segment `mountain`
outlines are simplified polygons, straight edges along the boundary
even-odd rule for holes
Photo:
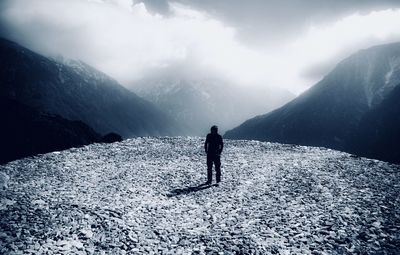
[[[263,88],[239,86],[218,78],[195,78],[172,74],[166,75],[162,74],[144,78],[132,85],[135,92],[139,95],[163,109],[182,126],[186,128],[191,135],[204,135],[213,124],[217,124],[222,133],[226,130],[234,127],[250,117],[260,113],[274,109],[293,99],[294,95],[284,90],[276,88]]]
[[[73,147],[77,147],[100,141],[102,137],[83,122],[79,121],[70,121],[58,116],[42,113],[30,107],[7,98],[0,98],[0,117],[1,121],[0,130],[0,164],[23,157],[33,155],[40,153],[46,153],[51,151],[62,150]]]
[[[222,182],[218,185],[202,185],[206,180],[205,156],[201,147],[204,140],[200,138],[167,137],[163,138],[147,137],[130,139],[115,144],[92,144],[84,147],[17,160],[0,166],[0,179],[3,175],[8,182],[5,189],[0,191],[0,229],[1,237],[0,250],[2,254],[248,254],[398,254],[400,239],[400,224],[399,195],[400,166],[376,160],[353,157],[349,154],[329,149],[252,141],[240,141],[226,140],[226,148],[222,155]]]
[[[384,103],[390,98],[395,97],[393,93],[398,93],[396,88],[400,81],[400,43],[393,43],[374,47],[360,51],[339,63],[335,69],[314,86],[287,104],[276,110],[249,120],[225,134],[225,138],[242,139],[249,139],[306,145],[321,146],[348,151],[353,151],[356,146],[351,143],[357,140],[354,134],[361,132],[370,125],[360,125],[364,118],[370,118],[374,116],[373,111],[385,112],[390,110],[385,107],[391,103]],[[397,117],[386,113],[388,119]],[[399,105],[390,104],[395,108]]]
[[[44,57],[5,39],[0,39],[0,96],[11,99],[29,106],[39,111],[58,115],[70,120],[80,120],[86,123],[102,135],[111,132],[116,132],[125,137],[155,135],[174,135],[179,133],[179,128],[174,121],[169,118],[155,106],[120,85],[113,79],[80,61],[60,61]]]
[[[360,122],[359,127],[350,139],[348,144],[351,152],[368,157],[376,158],[400,164],[400,84],[393,89],[393,90],[379,105],[364,115]]]

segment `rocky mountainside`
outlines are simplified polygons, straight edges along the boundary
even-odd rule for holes
[[[236,126],[252,116],[266,112],[281,106],[285,103],[294,98],[294,95],[287,91],[276,88],[263,88],[247,86],[247,87],[232,84],[224,80],[215,78],[202,79],[198,78],[189,78],[179,75],[175,75],[173,71],[170,75],[153,75],[150,77],[144,78],[132,85],[135,92],[139,95],[153,103],[162,109],[165,109],[170,116],[183,126],[187,128],[189,134],[194,135],[203,135],[208,132],[211,125],[217,124],[223,132]]]
[[[102,135],[111,132],[115,132],[127,137],[149,135],[172,135],[180,133],[176,123],[151,104],[123,87],[111,78],[80,61],[57,61],[37,54],[19,45],[4,39],[0,39],[0,95],[27,105],[39,111],[58,115],[70,120],[80,120],[86,123]]]
[[[81,146],[100,141],[102,137],[83,122],[79,121],[70,121],[58,116],[51,115],[39,112],[30,107],[7,98],[0,98],[0,117],[1,121],[0,130],[0,164],[20,158],[31,155]]]
[[[352,137],[357,133],[362,132],[369,125],[360,125],[362,119],[377,107],[382,111],[391,111],[383,108],[385,99],[390,97],[396,87],[400,82],[400,42],[386,45],[376,46],[359,52],[347,58],[337,65],[335,69],[314,86],[292,101],[277,110],[256,117],[245,122],[238,127],[226,133],[226,138],[243,139],[252,139],[305,145],[322,146],[348,151],[356,146],[350,142],[355,141]],[[389,121],[397,116],[385,115]],[[390,136],[396,134],[392,132]]]
[[[358,128],[352,135],[348,142],[349,150],[354,153],[368,157],[377,158],[391,162],[400,163],[400,92],[400,84],[393,89],[393,90],[379,105],[365,114],[361,120]]]
[[[112,144],[96,144],[14,161],[0,167],[0,180],[4,190],[0,191],[0,254],[22,253],[47,254],[259,254],[396,254],[400,245],[400,196],[400,167],[376,160],[354,157],[349,154],[328,149],[251,141],[239,141],[227,140],[222,159],[223,176],[221,186],[200,186],[206,181],[205,158],[202,146],[203,140],[199,138],[135,138]]]

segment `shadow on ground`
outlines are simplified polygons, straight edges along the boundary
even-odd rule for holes
[[[205,189],[210,188],[214,186],[218,186],[217,184],[213,184],[213,185],[205,183],[204,183],[197,186],[192,186],[184,188],[180,188],[172,190],[171,190],[169,194],[167,194],[168,197],[172,197],[182,195],[191,194],[189,193],[200,191]]]

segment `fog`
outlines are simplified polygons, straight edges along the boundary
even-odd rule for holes
[[[215,76],[234,81],[243,86],[275,86],[298,94],[322,78],[339,60],[360,49],[375,45],[400,40],[400,3],[396,1],[295,1],[201,1],[179,0],[175,1],[83,0],[6,0],[1,2],[0,21],[1,36],[8,38],[43,54],[51,56],[62,55],[69,58],[79,59],[90,64],[113,77],[126,86],[144,78],[152,73],[163,72],[172,66],[184,67],[186,75],[193,75],[198,79],[202,77]]]

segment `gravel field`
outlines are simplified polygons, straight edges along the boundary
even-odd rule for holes
[[[225,149],[222,156],[222,183],[218,186],[201,186],[206,180],[206,158],[202,148],[204,140],[200,138],[167,138],[138,138],[112,144],[99,144],[36,156],[15,161],[0,166],[0,173],[10,178],[7,185],[0,193],[0,254],[400,254],[400,166],[379,161],[355,157],[349,154],[327,149],[250,141],[225,141]]]

